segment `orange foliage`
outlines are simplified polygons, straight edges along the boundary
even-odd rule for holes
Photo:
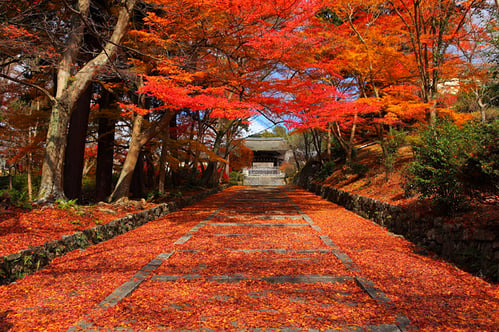
[[[236,148],[231,151],[229,159],[231,168],[236,171],[241,171],[243,168],[251,166],[253,158],[253,151],[246,147],[240,140],[235,142]]]
[[[148,30],[134,31],[130,35],[148,47],[148,51],[154,54],[157,60],[154,76],[146,75],[146,85],[139,91],[155,96],[163,102],[165,107],[176,109],[187,108],[193,111],[211,110],[211,116],[231,119],[246,118],[253,114],[252,110],[260,109],[258,95],[253,94],[253,89],[273,64],[267,61],[285,53],[298,45],[288,40],[288,46],[277,48],[269,48],[267,42],[284,41],[300,20],[302,15],[299,11],[304,7],[305,1],[278,1],[270,3],[263,3],[259,1],[235,1],[215,0],[199,2],[186,0],[178,2],[162,1],[152,1],[164,10],[161,14],[149,13],[146,19]],[[294,25],[286,24],[293,20]]]

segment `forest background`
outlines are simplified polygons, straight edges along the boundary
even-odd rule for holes
[[[0,147],[3,185],[11,200],[21,205],[78,199],[79,203],[135,197],[157,197],[182,186],[207,187],[218,185],[229,171],[236,172],[251,164],[251,153],[242,143],[252,117],[258,116],[281,125],[263,135],[285,136],[294,153],[294,159],[282,167],[291,176],[306,164],[317,163],[323,168],[316,176],[324,181],[338,166],[347,173],[366,174],[366,164],[359,161],[359,147],[375,143],[379,150],[378,159],[369,161],[383,166],[386,182],[392,177],[396,157],[401,148],[409,145],[412,163],[406,168],[405,192],[432,199],[447,214],[461,209],[469,201],[496,202],[499,185],[498,130],[499,51],[498,2],[483,0],[361,0],[270,0],[200,0],[127,0],[1,1],[0,6]]]

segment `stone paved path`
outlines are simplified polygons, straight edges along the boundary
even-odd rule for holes
[[[216,322],[229,323],[229,329],[240,330],[270,331],[277,328],[285,331],[320,331],[322,326],[343,325],[338,329],[324,329],[328,331],[346,330],[351,331],[404,331],[410,322],[408,318],[395,312],[386,314],[393,306],[391,300],[370,281],[364,277],[347,254],[343,253],[312,219],[293,202],[283,189],[275,187],[248,187],[235,193],[216,210],[175,241],[175,250],[160,253],[95,307],[87,318],[83,318],[67,331],[83,330],[88,331],[98,330],[121,331],[129,329],[119,327],[120,323],[129,323],[136,319],[132,314],[125,315],[130,321],[117,323],[118,327],[109,329],[89,322],[97,316],[114,311],[122,313],[121,301],[128,300],[125,306],[141,307],[141,287],[155,288],[149,301],[154,301],[159,297],[165,315],[178,315],[178,322],[159,318],[148,322],[148,327],[154,330],[171,330],[173,326],[183,330],[182,322],[195,315],[200,321],[199,327],[207,331],[220,329]],[[191,302],[188,298],[169,297],[169,289],[181,286],[185,288],[185,293],[198,293],[200,286],[209,292],[216,289],[204,303]],[[204,257],[207,262],[215,252],[224,252],[226,260],[218,266],[208,266],[197,257]],[[383,324],[369,324],[380,319],[377,315],[357,318],[365,315],[363,306],[376,307],[375,314],[384,313]],[[264,327],[254,323],[267,320],[280,322],[286,325]],[[347,307],[344,317],[338,317],[338,307]],[[294,265],[290,274],[278,268],[283,266]],[[226,291],[236,289],[242,283],[240,292]],[[347,283],[350,288],[348,292],[342,286]],[[227,303],[232,306],[231,310],[226,310]],[[366,323],[357,326],[354,321]],[[356,319],[349,323],[349,316]],[[242,315],[234,315],[234,310]]]
[[[494,331],[499,324],[499,293],[495,287],[439,261],[415,254],[410,243],[385,231],[380,227],[354,214],[296,187],[233,187],[194,205],[147,224],[125,234],[81,251],[75,251],[55,260],[46,268],[14,284],[0,287],[0,331],[267,331],[455,331]]]

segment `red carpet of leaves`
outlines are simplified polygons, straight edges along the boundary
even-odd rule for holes
[[[153,321],[167,331],[185,329],[201,330],[210,329],[217,331],[241,331],[236,326],[243,325],[245,329],[266,328],[276,331],[291,324],[305,328],[315,328],[323,330],[328,327],[352,325],[381,324],[388,320],[383,317],[384,309],[356,286],[354,282],[313,285],[306,284],[299,287],[282,284],[272,284],[258,280],[243,281],[233,284],[208,282],[201,280],[180,280],[167,284],[148,282],[117,306],[106,312],[94,322],[99,326],[126,321],[134,321],[133,328],[144,329],[151,327]],[[172,307],[171,303],[179,303],[192,311]],[[377,313],[373,319],[373,312]]]
[[[41,245],[52,240],[59,239],[62,235],[66,235],[102,224],[118,218],[135,211],[132,209],[120,209],[112,213],[100,211],[98,207],[86,207],[82,206],[76,211],[68,209],[61,209],[53,207],[47,207],[30,210],[18,209],[14,209],[7,213],[0,215],[0,256],[3,256],[36,246]],[[152,206],[150,203],[148,207]]]
[[[222,271],[226,275],[241,273],[248,277],[270,276],[275,275],[290,275],[290,276],[319,274],[320,275],[337,275],[346,276],[351,274],[340,261],[330,255],[321,253],[288,253],[284,254],[255,252],[247,253],[219,249],[201,253],[183,253],[180,255],[174,255],[168,260],[168,264],[163,264],[154,273],[160,275],[188,275],[197,274],[207,277],[218,274]],[[206,263],[209,256],[210,264]]]
[[[191,228],[209,215],[215,207],[209,200],[205,200],[201,207],[199,204],[174,213],[129,232],[83,250],[77,250],[55,259],[46,268],[15,283],[5,286],[0,286],[0,331],[65,331],[94,308],[115,289],[128,280],[159,253],[174,249],[173,243]],[[231,188],[217,196],[220,200],[231,195]]]
[[[499,285],[493,285],[458,269],[453,265],[437,259],[423,256],[414,253],[415,246],[402,238],[393,236],[376,224],[314,195],[300,190],[289,193],[298,204],[330,237],[360,268],[363,275],[376,284],[395,304],[399,311],[409,317],[412,323],[419,327],[419,331],[497,331],[499,324]]]
[[[178,245],[173,243],[189,231],[241,188],[232,187],[197,204],[152,222],[118,237],[83,250],[78,250],[56,259],[44,269],[13,284],[0,287],[0,331],[64,331],[83,318],[106,331],[117,331],[116,327],[130,327],[134,330],[174,330],[187,329],[240,330],[239,325],[246,329],[291,326],[322,329],[385,324],[393,324],[396,313],[406,315],[421,331],[496,331],[499,324],[499,288],[463,272],[444,262],[415,254],[413,245],[401,238],[393,236],[375,224],[305,191],[292,187],[287,189],[292,199],[322,228],[321,232],[302,227],[281,229],[238,226],[229,230],[219,226],[215,232],[211,226],[202,227],[186,244]],[[351,275],[339,261],[327,254],[241,252],[228,249],[251,248],[255,240],[271,248],[323,248],[324,244],[316,242],[312,234],[327,234],[341,251],[349,255],[361,271],[356,273],[375,283],[395,304],[393,310],[381,305],[371,298],[352,281],[333,283],[291,284],[272,284],[259,279],[250,279],[232,283],[218,283],[205,279],[209,276],[244,272],[245,276],[319,274],[345,276]],[[165,282],[146,280],[132,293],[117,305],[106,310],[93,311],[102,300],[161,252],[175,252],[152,274],[156,275],[197,274],[198,278]],[[242,235],[235,238],[220,236],[226,232]],[[287,223],[302,223],[296,219]],[[209,222],[220,222],[216,217]]]

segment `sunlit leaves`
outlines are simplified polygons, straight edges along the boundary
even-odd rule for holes
[[[0,223],[0,256],[11,254],[34,246],[42,245],[46,242],[58,239],[63,235],[67,235],[82,230],[93,227],[99,224],[105,224],[124,215],[133,211],[133,209],[122,209],[113,213],[102,211],[97,207],[90,208],[81,206],[77,211],[72,211],[55,207],[51,208],[37,209],[30,211],[19,209],[1,216]]]
[[[350,256],[368,278],[376,283],[393,301],[399,313],[404,313],[420,331],[458,331],[462,330],[479,331],[494,330],[499,322],[497,316],[499,293],[498,285],[490,284],[458,269],[453,265],[432,257],[425,257],[415,253],[416,246],[400,237],[396,237],[370,221],[306,192],[301,190],[296,190],[289,195],[297,201],[299,206],[316,221],[319,226],[328,232],[335,243]]]
[[[394,236],[375,224],[299,188],[287,187],[287,194],[359,267],[361,275],[373,281],[393,302],[394,307],[387,307],[372,299],[353,279],[342,282],[299,284],[266,282],[262,277],[269,276],[315,274],[353,276],[342,263],[329,252],[303,253],[294,252],[282,253],[228,250],[223,236],[236,232],[242,235],[230,243],[238,248],[246,247],[258,237],[269,241],[274,237],[280,239],[283,246],[302,248],[299,239],[311,240],[317,233],[309,227],[292,228],[288,237],[282,229],[275,234],[267,228],[239,226],[233,229],[205,225],[188,241],[201,246],[203,237],[211,240],[211,246],[186,247],[173,243],[230,198],[241,187],[232,187],[216,196],[103,243],[57,258],[47,268],[10,285],[0,287],[0,310],[5,313],[3,323],[15,330],[65,330],[83,318],[94,324],[91,328],[114,329],[126,328],[143,329],[223,329],[229,331],[257,328],[275,329],[292,326],[296,329],[344,329],[348,326],[363,326],[395,323],[397,315],[406,315],[416,329],[423,331],[493,331],[497,325],[498,291],[497,286],[489,284],[439,260],[414,253],[415,246],[402,238]],[[98,303],[155,257],[158,252],[175,252],[147,280],[115,306],[106,310],[96,310]],[[230,283],[214,281],[212,276],[231,275],[244,272],[248,279]],[[171,281],[153,280],[160,275],[183,276]],[[230,221],[241,221],[240,216],[232,214]],[[243,219],[252,223],[265,222],[259,219]],[[241,209],[253,209],[247,204],[239,204]]]

